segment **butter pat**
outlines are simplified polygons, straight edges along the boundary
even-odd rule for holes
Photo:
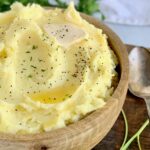
[[[47,24],[44,26],[44,30],[47,32],[49,36],[52,36],[56,38],[58,43],[62,46],[65,47],[67,47],[77,42],[79,42],[85,38],[86,38],[87,35],[86,35],[85,31],[72,24]]]

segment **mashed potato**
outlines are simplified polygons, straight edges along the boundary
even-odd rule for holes
[[[65,10],[58,9],[50,10],[46,10],[36,4],[30,5],[26,7],[19,3],[14,3],[11,7],[10,11],[4,13],[0,13],[0,131],[10,133],[18,133],[22,134],[27,133],[35,133],[48,131],[65,126],[70,123],[77,121],[85,115],[90,112],[104,106],[107,98],[113,93],[112,80],[116,75],[115,68],[117,64],[117,60],[112,50],[109,48],[106,35],[102,34],[102,30],[95,27],[80,17],[79,13],[74,8],[73,3]]]

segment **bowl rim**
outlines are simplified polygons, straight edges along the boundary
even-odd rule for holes
[[[0,140],[7,140],[7,141],[19,143],[24,142],[29,142],[45,140],[50,139],[50,138],[57,142],[61,141],[63,137],[65,136],[61,137],[62,134],[66,134],[67,132],[66,138],[71,138],[75,136],[78,137],[84,132],[85,133],[90,131],[91,129],[89,125],[87,128],[86,129],[85,123],[89,122],[88,124],[90,125],[91,124],[93,125],[94,120],[99,117],[103,115],[107,110],[110,107],[108,106],[116,105],[116,103],[119,103],[118,100],[117,100],[120,95],[123,94],[123,90],[122,89],[126,88],[129,78],[129,67],[128,56],[125,45],[122,42],[118,36],[108,27],[103,23],[92,17],[82,13],[80,13],[83,19],[87,20],[90,24],[97,24],[96,27],[100,28],[104,31],[102,32],[108,36],[108,41],[109,45],[112,39],[115,43],[120,43],[118,46],[120,50],[121,48],[120,54],[121,52],[120,57],[119,59],[117,55],[121,69],[120,75],[120,79],[118,84],[112,96],[108,99],[106,103],[103,107],[96,110],[91,113],[82,119],[65,127],[46,132],[29,134],[20,134],[2,133],[1,131],[0,136]],[[80,127],[84,130],[81,131],[80,129],[77,133],[77,128]],[[74,129],[76,129],[76,130],[74,133]],[[57,139],[54,138],[57,136]],[[113,51],[116,53],[114,49]],[[91,120],[92,117],[92,122]],[[109,31],[109,35],[108,33]]]

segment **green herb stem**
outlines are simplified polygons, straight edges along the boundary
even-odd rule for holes
[[[147,119],[139,130],[133,135],[121,149],[122,150],[126,150],[135,139],[139,136],[140,136],[140,135],[143,131],[148,125],[149,123],[149,119]],[[140,147],[141,149],[141,146]]]
[[[123,109],[122,108],[122,112],[121,110],[124,120],[125,124],[125,133],[124,140],[121,146],[121,150],[125,144],[127,140],[128,134],[128,123],[127,118]]]
[[[139,150],[142,150],[140,142],[140,136],[138,134],[137,139],[137,141]]]

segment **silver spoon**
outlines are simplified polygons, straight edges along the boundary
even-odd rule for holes
[[[148,114],[150,118],[150,51],[148,49],[140,47],[134,47],[129,54],[130,75],[129,78],[129,88],[130,92],[136,96],[144,99],[146,103]]]

